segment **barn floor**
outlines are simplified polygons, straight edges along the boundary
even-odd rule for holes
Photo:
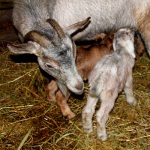
[[[78,115],[72,120],[68,120],[64,117],[63,117],[59,108],[55,102],[49,102],[46,98],[46,94],[45,89],[49,79],[43,75],[40,71],[35,57],[31,55],[23,55],[17,56],[10,53],[6,47],[6,43],[16,42],[16,36],[10,27],[10,30],[0,30],[0,83],[0,150],[15,150],[20,148],[21,146],[23,150],[101,150],[150,150],[150,60],[146,53],[139,59],[136,62],[133,74],[134,80],[134,94],[138,101],[136,107],[132,107],[128,105],[125,99],[124,93],[120,94],[117,100],[114,108],[110,115],[107,125],[108,140],[104,142],[99,141],[96,136],[96,121],[94,116],[93,120],[94,132],[89,134],[84,133],[82,126],[81,115],[82,109],[86,102],[86,98],[88,90],[86,83],[85,86],[84,97],[79,99],[73,96],[69,101],[70,108]],[[5,43],[2,39],[5,37]],[[15,38],[8,38],[11,36]]]

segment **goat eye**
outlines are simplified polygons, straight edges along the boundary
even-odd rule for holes
[[[65,55],[66,52],[62,51],[58,54],[61,56]]]
[[[51,64],[46,63],[45,65],[50,69],[54,68],[50,65]]]

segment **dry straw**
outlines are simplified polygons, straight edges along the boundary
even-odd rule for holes
[[[134,94],[138,101],[137,107],[132,107],[127,104],[125,98],[124,93],[120,94],[113,110],[110,114],[107,124],[108,140],[104,142],[99,141],[96,136],[96,121],[94,116],[93,120],[94,132],[90,134],[83,133],[81,117],[82,109],[86,102],[86,97],[88,90],[87,84],[85,84],[85,91],[83,99],[79,99],[73,96],[69,101],[70,108],[78,115],[72,120],[68,121],[62,114],[56,103],[50,102],[46,99],[46,94],[45,90],[48,80],[41,72],[38,68],[37,63],[30,60],[26,62],[16,61],[19,56],[11,56],[10,52],[5,47],[0,53],[0,150],[13,150],[17,149],[30,150],[100,150],[98,149],[107,150],[150,150],[150,60],[146,54],[136,61],[133,75],[134,79]],[[97,107],[97,109],[99,108],[100,102]]]

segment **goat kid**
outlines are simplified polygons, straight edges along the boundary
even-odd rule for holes
[[[95,111],[95,106],[99,99],[101,100],[101,106],[99,110],[98,110],[96,114],[97,122],[97,134],[98,138],[104,141],[107,139],[106,128],[106,123],[108,119],[108,116],[110,112],[113,108],[115,103],[116,98],[118,97],[118,93],[120,93],[123,89],[125,93],[127,101],[129,104],[135,106],[137,102],[136,101],[135,97],[133,96],[132,77],[132,70],[135,62],[134,43],[134,32],[127,28],[123,28],[123,29],[118,30],[114,37],[113,45],[114,51],[113,53],[104,57],[101,61],[97,62],[97,63],[89,76],[89,85],[90,87],[86,105],[83,110],[82,115],[83,127],[86,133],[92,132],[93,129],[92,124],[92,118]]]

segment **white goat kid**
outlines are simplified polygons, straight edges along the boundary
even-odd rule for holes
[[[95,106],[99,99],[101,100],[101,106],[96,115],[97,119],[97,132],[98,138],[104,141],[107,139],[106,127],[105,125],[108,119],[108,116],[111,110],[113,109],[115,101],[118,96],[118,92],[119,94],[123,89],[126,95],[127,102],[131,105],[135,106],[136,104],[136,100],[133,95],[132,78],[132,70],[135,62],[134,45],[134,32],[127,28],[126,28],[118,30],[118,31],[115,35],[113,43],[114,53],[111,54],[106,56],[100,61],[96,64],[94,68],[89,77],[89,85],[90,87],[86,105],[83,110],[82,114],[83,126],[84,130],[88,133],[92,131],[93,130],[92,123],[92,117],[95,111]]]

